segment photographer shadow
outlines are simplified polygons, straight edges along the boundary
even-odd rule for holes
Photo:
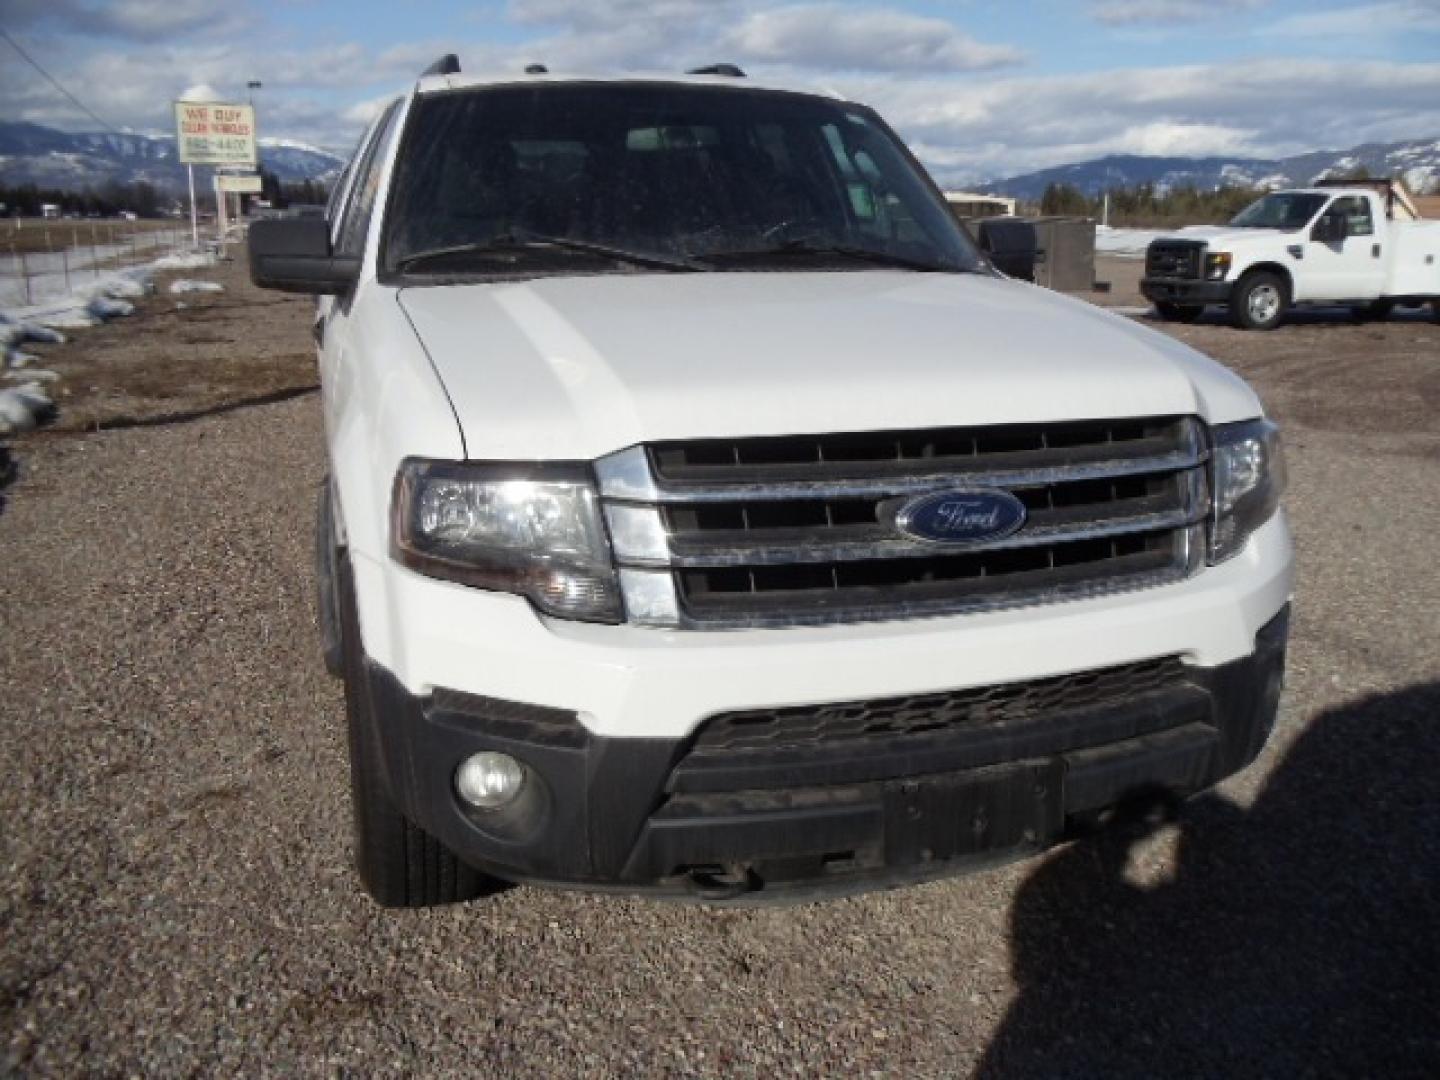
[[[1284,756],[1249,812],[1213,793],[1185,805],[1172,877],[1149,888],[1127,882],[1126,867],[1136,845],[1156,831],[1153,822],[1121,826],[1073,844],[1038,868],[1018,891],[1011,915],[1011,967],[1020,991],[976,1072],[981,1077],[1276,1076],[1440,1076],[1440,681],[1349,703],[1321,714]]]

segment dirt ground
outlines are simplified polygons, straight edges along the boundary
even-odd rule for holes
[[[45,431],[68,433],[168,422],[285,397],[316,388],[314,354],[307,331],[313,301],[305,297],[261,291],[250,285],[243,260],[231,260],[210,268],[157,273],[154,293],[135,300],[136,313],[92,328],[66,332],[67,342],[57,345],[27,343],[24,348],[38,357],[34,366],[52,370],[62,377],[51,395],[60,409],[58,421]],[[169,284],[178,279],[212,280],[225,286],[222,293],[193,292],[171,294]]]
[[[318,395],[242,407],[247,399],[313,381],[306,302],[257,293],[232,268],[220,274],[229,291],[178,311],[164,292],[124,323],[77,335],[45,356],[79,390],[62,404],[100,424],[143,415],[153,425],[88,434],[84,420],[16,441],[21,471],[0,517],[0,746],[0,1075],[856,1076],[1119,1077],[1433,1077],[1440,1072],[1440,497],[1440,427],[1435,416],[1440,324],[1407,317],[1369,326],[1317,315],[1269,334],[1245,334],[1215,322],[1166,328],[1250,377],[1286,431],[1298,577],[1285,698],[1274,737],[1256,763],[1160,829],[1110,832],[1007,867],[889,893],[786,908],[727,910],[519,886],[473,904],[426,912],[384,912],[362,896],[348,862],[350,823],[342,694],[319,660],[310,535],[324,455]],[[134,389],[159,361],[189,389]],[[1139,305],[1119,287],[1104,300],[1125,310]]]

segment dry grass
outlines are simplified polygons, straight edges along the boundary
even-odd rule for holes
[[[68,341],[60,345],[26,344],[27,351],[37,354],[37,366],[55,371],[61,378],[53,393],[61,414],[47,432],[75,432],[152,423],[230,409],[249,402],[272,400],[316,386],[314,354],[306,351],[311,304],[306,298],[263,292],[251,286],[243,258],[208,270],[157,274],[155,294],[136,300],[136,313],[89,329],[67,332]],[[169,294],[169,283],[181,276],[218,280],[225,292]]]
[[[104,245],[129,244],[131,236],[147,238],[154,233],[173,233],[180,239],[188,238],[189,222],[169,219],[128,221],[115,219],[67,219],[13,218],[0,221],[0,255],[8,256]]]

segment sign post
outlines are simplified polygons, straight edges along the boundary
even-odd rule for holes
[[[198,222],[195,198],[194,173],[194,165],[187,164],[190,210],[192,229],[192,245],[198,248]]]
[[[176,101],[174,105],[179,161],[190,168],[190,192],[193,240],[198,246],[198,222],[195,203],[193,165],[257,167],[258,161],[254,108],[249,105],[225,103]],[[224,214],[220,204],[223,198],[217,187],[217,223],[223,223]]]

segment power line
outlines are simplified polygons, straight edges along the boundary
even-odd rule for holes
[[[59,92],[84,113],[102,126],[118,134],[124,134],[113,125],[99,116],[82,102],[47,71],[1,26],[0,34],[15,49],[17,53],[55,87]]]

